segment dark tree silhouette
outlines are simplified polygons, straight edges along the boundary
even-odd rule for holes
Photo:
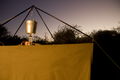
[[[57,31],[54,35],[54,43],[64,44],[69,43],[85,43],[92,42],[92,40],[86,36],[78,32],[77,31],[70,28],[67,28],[66,24],[65,26],[61,26],[63,27],[65,27]],[[74,27],[77,28],[77,25]],[[81,36],[81,37],[80,38],[80,36]]]
[[[100,80],[104,79],[109,80],[120,80],[119,73],[120,75],[120,71],[119,70],[109,59],[100,49],[95,43],[94,45],[94,55],[93,59],[92,72],[92,80]],[[119,60],[120,62],[120,53],[119,55],[120,51],[119,48],[120,42],[120,38],[119,34],[115,31],[114,30],[108,31],[109,30],[106,30],[102,31],[98,31],[93,35],[94,39],[98,42],[107,53],[107,54],[111,56],[114,61],[119,65],[120,65]]]
[[[64,28],[60,30],[57,30],[59,31],[55,33],[54,36],[54,42],[57,43],[62,43],[60,44],[69,43],[74,43],[76,39],[75,35],[75,31],[69,28],[65,28],[67,27]]]
[[[9,32],[7,31],[6,27],[5,27],[1,25],[0,26],[0,38],[7,36]]]
[[[49,42],[45,39],[43,39],[38,36],[34,36],[34,41],[32,42],[39,44],[49,44]]]
[[[5,27],[1,25],[0,26],[0,45],[17,45],[21,43],[23,39],[17,36],[11,36],[6,27]]]
[[[5,27],[1,25],[0,26],[0,45],[4,45],[4,40],[7,36],[9,32],[7,31],[6,27]]]

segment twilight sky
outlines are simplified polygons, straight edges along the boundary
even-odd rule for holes
[[[72,25],[74,25],[83,26],[79,28],[86,33],[90,32],[94,30],[103,29],[111,29],[120,25],[120,0],[0,0],[0,23],[1,23],[20,12],[29,7],[32,5],[35,5],[40,8],[46,11],[68,23]],[[48,26],[52,32],[53,33],[60,28],[63,24],[42,13],[43,17],[45,20]],[[38,22],[37,35],[49,35],[39,17],[36,13],[34,10],[28,19],[32,19],[33,18]],[[26,14],[26,13],[22,15],[9,23],[5,25],[11,33],[12,34],[14,34],[15,31],[18,27],[23,18]],[[23,25],[19,32],[18,31],[18,35],[24,35],[24,29],[25,25],[23,23]]]

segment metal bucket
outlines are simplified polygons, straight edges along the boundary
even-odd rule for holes
[[[26,33],[31,34],[35,34],[36,33],[37,23],[35,20],[27,20],[25,24],[26,24]]]

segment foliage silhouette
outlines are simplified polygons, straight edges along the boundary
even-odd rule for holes
[[[55,33],[54,36],[54,42],[57,43],[62,43],[60,44],[69,43],[74,43],[76,39],[75,37],[75,33],[74,30],[67,28],[63,28],[65,29],[57,30],[59,31]]]
[[[9,32],[7,31],[6,27],[5,27],[1,25],[0,26],[0,38],[7,36]]]
[[[7,31],[6,27],[5,27],[1,25],[0,26],[0,45],[4,45],[4,40],[7,36],[9,32]]]
[[[92,71],[92,75],[91,79],[94,80],[100,80],[104,79],[111,80],[120,80],[119,73],[120,75],[120,72],[114,64],[113,66],[113,64],[105,55],[99,48],[95,43],[94,45],[94,53],[93,60]],[[113,30],[110,31],[106,30],[102,31],[100,30],[93,34],[94,39],[97,41],[108,54],[109,55],[111,56],[114,61],[115,59],[115,62],[119,65],[120,65],[119,60],[120,62],[120,53],[119,55],[120,51],[119,49],[120,41],[120,34]]]
[[[1,25],[0,26],[0,45],[17,45],[21,43],[22,41],[23,40],[25,39],[23,38],[18,37],[20,36],[11,36],[6,27],[5,27]]]
[[[62,44],[75,43],[80,43],[91,42],[91,38],[90,40],[89,38],[85,36],[79,37],[79,36],[78,32],[70,28],[67,28],[66,24],[65,26],[61,26],[63,27],[65,27],[59,30],[55,33],[54,34],[54,43],[57,44]],[[75,25],[75,27],[76,27],[76,26]]]

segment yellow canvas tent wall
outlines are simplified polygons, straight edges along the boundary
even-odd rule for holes
[[[89,44],[74,44],[56,45],[45,45],[27,46],[1,46],[0,49],[0,80],[90,80],[90,76],[91,64],[93,49],[93,44],[91,43],[87,43]]]

